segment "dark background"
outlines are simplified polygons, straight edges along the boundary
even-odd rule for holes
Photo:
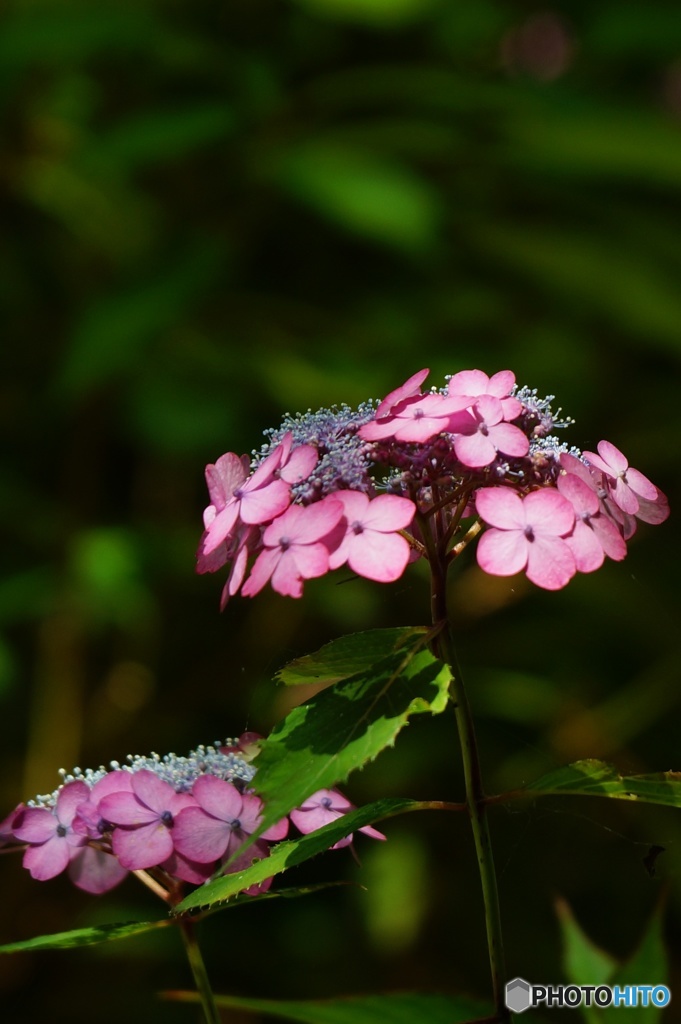
[[[8,0],[0,28],[0,302],[2,306],[0,669],[0,818],[21,799],[55,788],[58,767],[95,766],[131,752],[178,751],[250,728],[266,732],[297,697],[269,682],[280,665],[346,631],[428,620],[427,579],[416,565],[393,587],[330,578],[310,583],[301,602],[266,592],[217,612],[222,580],[192,572],[206,496],[202,468],[226,450],[251,451],[286,412],[382,396],[425,364],[437,384],[460,368],[511,369],[577,419],[568,439],[589,450],[606,436],[669,495],[674,514],[664,527],[641,526],[627,558],[550,595],[522,581],[483,577],[470,557],[452,588],[460,652],[477,714],[488,791],[515,787],[560,764],[586,756],[606,757],[627,773],[680,768],[678,490],[681,329],[681,8],[649,0],[543,5],[482,0],[235,0],[227,2]],[[388,823],[386,845],[358,839],[361,871],[344,850],[297,869],[296,881],[350,879],[358,885],[295,901],[275,901],[219,915],[205,925],[209,966],[217,991],[295,999],[397,987],[487,994],[483,925],[472,843],[464,818],[421,814]],[[678,811],[566,800],[495,811],[493,823],[510,970],[539,982],[561,981],[561,942],[553,901],[562,895],[595,941],[622,959],[632,953],[654,907],[665,901],[665,928],[679,985],[681,824]],[[190,985],[177,936],[169,932],[93,949],[1,958],[0,997],[8,1021],[188,1021],[196,1011],[157,1004],[154,990]],[[33,883],[16,856],[2,858],[0,942],[106,921],[141,919],[164,912],[133,880],[101,899],[77,892],[66,879]],[[358,803],[386,794],[459,800],[462,791],[453,719],[411,724],[397,745],[346,787]],[[652,842],[666,847],[652,880],[641,863]]]

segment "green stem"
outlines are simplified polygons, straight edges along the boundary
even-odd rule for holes
[[[220,1014],[216,1005],[203,958],[196,936],[194,923],[185,916],[180,921],[180,930],[183,938],[188,959],[204,1013],[206,1024],[221,1024]]]
[[[464,774],[467,807],[471,823],[481,882],[485,914],[488,951],[496,1016],[495,1021],[509,1021],[509,1013],[505,1005],[505,974],[503,942],[498,891],[480,763],[473,719],[456,653],[447,610],[446,587],[447,564],[426,523],[422,521],[421,526],[425,545],[428,550],[432,575],[431,608],[433,624],[441,627],[433,643],[436,655],[450,667],[452,675],[450,690],[454,701]]]

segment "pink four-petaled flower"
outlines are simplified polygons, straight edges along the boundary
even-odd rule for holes
[[[352,570],[359,575],[380,582],[392,582],[401,576],[409,560],[411,549],[406,539],[396,532],[410,525],[416,510],[415,505],[408,499],[393,495],[380,495],[372,500],[365,494],[355,491],[338,491],[333,498],[342,504],[347,522],[346,533],[340,544],[329,556],[329,569],[335,569],[347,562]]]
[[[562,588],[576,572],[575,558],[565,538],[572,530],[575,520],[575,512],[570,502],[553,488],[545,488],[529,493],[523,498],[505,486],[479,489],[476,494],[476,507],[481,518],[493,528],[483,532],[478,544],[477,559],[481,568],[492,575],[509,576],[524,570],[531,581],[544,589],[555,590]]]
[[[520,457],[526,455],[529,449],[529,441],[526,435],[517,427],[505,421],[504,407],[501,400],[490,395],[483,395],[475,400],[469,411],[463,412],[452,418],[451,426],[455,433],[454,448],[458,459],[468,468],[482,468],[489,465],[496,459],[498,452],[511,456]]]
[[[239,458],[233,453],[224,454],[215,465],[207,467],[206,476],[213,503],[204,511],[204,523],[206,531],[202,544],[202,556],[208,556],[228,538],[238,519],[245,524],[252,525],[267,522],[284,511],[290,503],[290,486],[276,475],[280,468],[284,449],[280,444],[263,461],[252,474],[248,475],[248,461],[246,457]]]
[[[300,807],[290,813],[290,819],[302,834],[309,834],[336,820],[356,808],[338,789],[323,789],[314,793],[303,802]],[[358,830],[375,839],[385,840],[385,835],[371,826],[364,826]],[[337,849],[350,845],[353,839],[352,833],[335,843],[332,849]]]
[[[575,514],[574,530],[564,539],[574,554],[577,571],[586,573],[598,569],[602,564],[606,555],[615,560],[622,560],[626,554],[626,544],[614,521],[602,511],[598,496],[594,489],[578,475],[571,473],[565,473],[560,475],[557,481],[557,489],[572,504]]]
[[[598,443],[598,454],[585,451],[584,456],[588,462],[605,474],[611,484],[614,502],[622,511],[633,516],[638,512],[641,499],[650,502],[655,502],[659,495],[658,490],[650,480],[637,470],[630,467],[627,458],[610,442],[603,440]]]
[[[453,396],[467,396],[472,404],[483,396],[490,396],[498,399],[502,402],[503,418],[508,421],[512,420],[519,416],[522,410],[522,404],[515,398],[509,396],[515,384],[515,375],[511,370],[499,371],[491,377],[479,369],[460,371],[451,377],[448,384],[448,393]]]
[[[112,836],[112,850],[123,866],[132,870],[146,869],[160,864],[174,853],[172,831],[176,817],[181,810],[196,803],[189,793],[177,793],[170,784],[162,780],[150,770],[142,769],[132,774],[129,790],[112,793],[103,797],[98,807],[102,818],[116,826]]]
[[[86,844],[87,838],[73,831],[73,824],[79,805],[88,800],[90,791],[85,782],[75,781],[64,786],[59,792],[54,808],[50,810],[44,807],[26,808],[21,815],[19,824],[13,828],[15,838],[30,844],[24,855],[23,864],[36,880],[47,880],[56,876],[65,870],[73,856]]]
[[[175,847],[182,855],[200,863],[211,863],[223,858],[229,860],[250,835],[260,827],[263,804],[261,800],[253,794],[243,794],[230,782],[211,776],[202,776],[195,781],[192,792],[195,803],[178,814],[174,835]],[[278,840],[285,837],[289,825],[286,818],[262,832],[262,840]]]
[[[292,505],[264,530],[262,541],[265,548],[258,557],[242,590],[244,596],[255,596],[270,579],[274,590],[283,595],[299,598],[302,594],[304,580],[324,575],[329,570],[329,547],[324,542],[335,530],[343,516],[343,505],[332,495],[310,506]]]

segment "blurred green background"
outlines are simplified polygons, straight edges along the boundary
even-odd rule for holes
[[[393,587],[328,579],[310,583],[301,602],[267,592],[217,612],[222,580],[192,572],[206,494],[202,468],[226,450],[250,451],[285,412],[382,396],[425,364],[434,383],[462,368],[514,369],[519,381],[551,393],[577,421],[569,440],[588,450],[605,436],[670,495],[673,518],[661,528],[641,527],[626,559],[551,595],[520,582],[484,577],[469,559],[451,594],[491,792],[520,784],[569,759],[603,756],[627,772],[680,768],[678,487],[681,329],[681,8],[656,1],[543,4],[494,0],[196,0],[6,0],[0,24],[0,302],[2,307],[0,669],[0,818],[21,799],[55,787],[58,767],[95,766],[131,752],[186,751],[199,742],[272,726],[295,698],[269,682],[283,662],[355,629],[427,621],[427,580],[418,566]],[[205,924],[209,966],[217,991],[295,998],[394,988],[487,992],[483,926],[472,845],[464,819],[419,815],[387,823],[387,844],[357,843],[361,870],[345,850],[298,869],[296,881],[349,878],[352,888],[227,912]],[[674,983],[681,985],[681,817],[674,811],[565,801],[496,811],[493,820],[510,970],[540,983],[561,981],[561,942],[553,901],[564,896],[595,940],[623,959],[632,952],[653,908],[664,900]],[[190,985],[177,936],[162,933],[103,948],[0,959],[0,998],[7,1021],[189,1021],[194,1010],[159,1005],[153,991]],[[80,893],[64,879],[33,883],[16,856],[2,858],[0,942],[101,921],[122,921],[163,913],[133,880],[100,900]],[[347,787],[358,803],[386,794],[459,800],[462,792],[453,720],[413,723],[397,745]],[[652,843],[666,847],[652,879],[642,863]]]

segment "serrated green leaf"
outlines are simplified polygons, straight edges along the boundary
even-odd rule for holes
[[[638,776],[621,776],[612,765],[593,759],[585,759],[551,772],[528,786],[521,792],[531,795],[575,795],[598,796],[633,801],[641,801],[668,806],[681,807],[681,772],[672,771]]]
[[[491,1011],[490,1007],[464,996],[410,993],[388,993],[375,995],[342,997],[337,999],[300,1001],[252,999],[227,996],[216,996],[216,1004],[221,1008],[230,1008],[263,1013],[301,1024],[425,1024],[457,1024],[488,1016]],[[198,994],[191,992],[175,992],[163,994],[174,1001],[192,1003],[198,1002]]]
[[[378,801],[351,812],[318,830],[295,841],[282,842],[273,847],[270,856],[254,863],[248,868],[221,877],[202,886],[187,896],[174,911],[179,914],[195,908],[207,908],[234,897],[244,889],[261,882],[326,850],[350,833],[366,825],[397,814],[424,808],[424,803],[400,797]]]
[[[178,923],[172,918],[165,918],[157,921],[94,926],[70,931],[41,936],[0,946],[0,953],[9,953],[53,949],[63,949],[91,945],[130,937]]]
[[[318,683],[334,683],[363,671],[401,649],[408,649],[423,643],[423,638],[428,632],[428,628],[419,626],[370,630],[344,636],[330,642],[314,653],[295,659],[283,667],[276,675],[276,679],[287,685]]]
[[[266,804],[262,822],[263,830],[282,818],[318,789],[329,788],[345,780],[352,771],[372,760],[384,749],[392,744],[412,714],[443,711],[447,703],[450,670],[427,650],[416,651],[412,649],[391,656],[329,689],[323,690],[306,703],[292,710],[263,743],[255,762],[257,773],[256,790]]]
[[[98,925],[66,932],[45,935],[0,946],[0,953],[26,952],[51,949],[64,949],[92,945],[136,936],[156,929],[178,925],[177,917],[169,917],[153,922],[135,922],[127,924]],[[227,904],[218,905],[208,912],[210,914],[235,907],[243,904],[275,899],[291,899],[313,894],[322,890],[348,884],[342,880],[306,886],[299,886],[269,891],[250,896],[239,894]]]

